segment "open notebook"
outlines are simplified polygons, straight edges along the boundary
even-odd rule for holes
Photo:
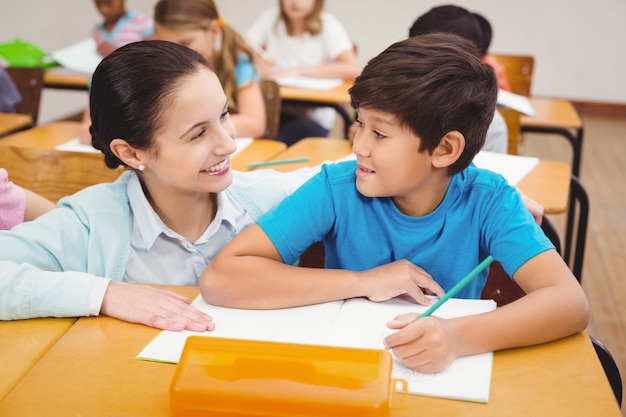
[[[186,338],[192,335],[321,345],[384,349],[383,338],[392,332],[386,325],[387,321],[402,313],[411,312],[424,312],[427,308],[402,299],[394,299],[379,304],[361,298],[285,309],[269,310],[247,310],[218,307],[207,304],[199,297],[193,302],[194,306],[212,316],[216,324],[215,331],[199,333],[188,331],[162,331],[137,355],[137,359],[177,363],[183,350]],[[408,380],[408,393],[487,403],[489,396],[493,354],[489,353],[459,358],[442,372],[434,374],[423,374],[412,371],[397,360],[393,363],[393,377]],[[442,305],[434,315],[446,318],[484,313],[496,309],[494,300],[466,300],[452,298]]]

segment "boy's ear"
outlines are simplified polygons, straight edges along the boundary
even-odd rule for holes
[[[125,140],[117,138],[112,140],[110,144],[110,148],[113,154],[127,165],[137,170],[139,165],[145,164],[142,155],[138,154],[137,150],[127,143]]]
[[[433,153],[433,166],[440,168],[445,168],[455,163],[461,155],[465,146],[465,136],[458,131],[450,131],[441,140],[439,144]]]

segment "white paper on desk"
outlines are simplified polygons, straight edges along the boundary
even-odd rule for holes
[[[527,97],[520,95],[504,90],[500,89],[498,93],[497,101],[497,105],[515,110],[523,114],[530,116],[536,116],[536,111]]]
[[[292,77],[282,77],[275,80],[279,85],[314,90],[330,90],[343,84],[345,80],[337,78],[322,78],[299,76]]]
[[[325,303],[308,306],[285,309],[267,310],[255,310],[235,309],[213,306],[206,303],[199,297],[191,304],[211,316],[216,326],[215,330],[201,333],[189,331],[163,331],[138,354],[138,359],[175,363],[179,361],[187,337],[194,335],[199,336],[271,341],[310,344],[320,344],[325,337],[329,324],[333,322],[335,317],[342,305],[341,301]]]
[[[91,37],[84,40],[51,53],[52,58],[64,67],[80,73],[92,74],[103,57],[97,52],[97,45],[95,40]]]
[[[78,138],[74,138],[66,142],[55,147],[55,149],[64,151],[85,152],[100,153],[100,151],[94,148],[92,145],[81,143]]]
[[[489,396],[492,371],[493,352],[482,354],[459,358],[443,371],[435,374],[421,374],[406,367],[398,360],[394,358],[392,377],[408,380],[408,393],[487,403]],[[386,322],[400,314],[412,312],[422,313],[428,308],[403,299],[393,299],[383,303],[373,303],[364,299],[352,299],[344,304],[326,339],[326,344],[336,346],[383,349],[383,338],[392,332],[386,326]],[[433,315],[448,318],[484,313],[496,309],[496,303],[492,300],[479,300],[449,299]]]
[[[235,139],[237,146],[237,148],[233,154],[231,154],[231,158],[238,154],[239,153],[247,147],[253,142],[253,138],[249,137],[239,137]]]
[[[473,162],[477,167],[493,171],[502,175],[507,180],[510,185],[515,186],[538,164],[540,158],[507,154],[497,153],[486,151],[480,151],[474,158]]]
[[[410,302],[397,299],[378,304],[364,299],[356,299],[278,310],[241,310],[210,306],[199,297],[191,304],[213,317],[217,327],[214,331],[201,333],[186,331],[162,331],[137,355],[138,359],[177,363],[183,350],[186,339],[191,335],[323,345],[383,349],[383,338],[391,332],[386,325],[387,321],[404,312],[423,312],[427,308]],[[393,376],[407,379],[409,393],[480,402],[488,402],[492,369],[492,352],[456,359],[445,371],[435,374],[422,374],[414,372],[397,362],[393,366]],[[495,309],[496,305],[493,300],[463,300],[452,298],[436,311],[436,315],[447,318],[482,313]]]

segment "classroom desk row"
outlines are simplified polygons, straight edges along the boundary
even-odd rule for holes
[[[521,131],[559,135],[569,141],[573,149],[572,172],[575,176],[579,176],[582,155],[583,131],[583,123],[571,102],[566,100],[537,97],[528,97],[536,113],[535,117],[521,115],[520,122]],[[284,103],[307,105],[324,105],[334,108],[343,120],[345,136],[353,119],[345,107],[351,104],[348,90],[353,83],[349,82],[343,84],[330,90],[314,90],[284,86],[280,86],[280,94]],[[53,68],[46,71],[44,78],[45,86],[51,88],[86,89],[89,76],[85,74],[74,73],[63,68]]]
[[[0,396],[0,415],[8,417],[60,416],[172,416],[169,401],[169,388],[176,365],[134,359],[140,350],[158,334],[158,330],[146,326],[129,323],[106,317],[79,318],[36,362],[28,372]],[[391,416],[416,416],[431,415],[454,416],[532,416],[536,417],[566,415],[572,417],[592,416],[617,417],[621,414],[603,370],[586,333],[581,333],[561,340],[537,346],[499,351],[494,354],[490,396],[487,404],[412,395],[401,395],[402,408],[392,410]],[[29,353],[15,348],[7,352],[5,347],[2,353],[3,365],[18,360]],[[0,322],[0,331],[3,335],[37,321]],[[196,287],[166,287],[174,291],[193,298],[200,293]],[[39,323],[41,331],[57,319],[43,319]],[[65,325],[65,319],[61,319],[61,325]]]

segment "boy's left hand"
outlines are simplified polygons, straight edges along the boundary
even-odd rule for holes
[[[387,326],[391,329],[400,329],[384,339],[385,347],[392,350],[394,356],[402,360],[405,366],[422,373],[433,373],[443,371],[457,357],[456,340],[450,320],[432,316],[417,320],[418,314],[412,313],[400,315],[388,322]]]

